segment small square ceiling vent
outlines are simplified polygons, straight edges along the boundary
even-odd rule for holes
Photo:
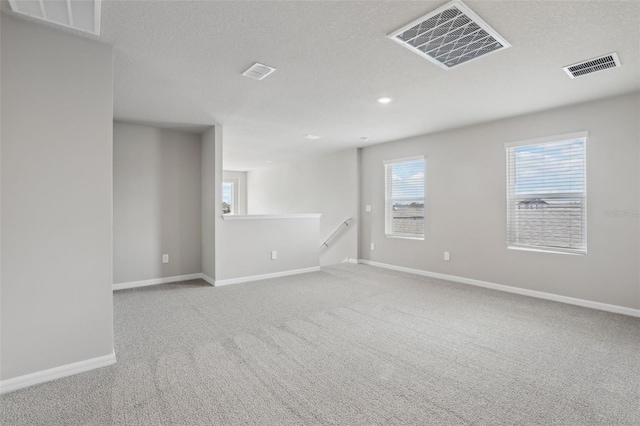
[[[101,13],[101,0],[8,0],[13,12],[55,24],[96,35],[100,35]]]
[[[448,69],[500,50],[510,47],[510,44],[477,15],[460,1],[453,1],[389,34],[389,38],[443,68]]]
[[[247,77],[259,80],[263,79],[275,71],[276,69],[272,67],[260,63],[256,63],[248,69],[241,74]]]
[[[572,79],[596,72],[612,68],[620,67],[621,63],[616,52],[609,54],[571,65],[562,68],[569,76]]]

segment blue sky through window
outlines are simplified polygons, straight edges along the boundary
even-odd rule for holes
[[[393,164],[391,172],[392,176],[393,200],[399,200],[404,199],[409,200],[424,199],[424,160],[420,159]]]
[[[576,193],[585,191],[585,138],[576,139],[540,144],[519,146],[514,148],[515,186],[516,194]]]
[[[233,187],[232,183],[228,182],[224,182],[222,188],[222,201],[228,204],[232,204],[232,197]]]

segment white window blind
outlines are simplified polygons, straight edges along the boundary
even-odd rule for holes
[[[586,132],[541,140],[509,144],[505,145],[507,157],[507,235],[509,247],[584,254],[587,250],[586,225]]]
[[[392,236],[424,239],[425,190],[425,166],[424,157],[414,157],[405,159],[385,161],[385,235]]]

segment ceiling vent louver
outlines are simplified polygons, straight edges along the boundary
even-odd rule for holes
[[[512,46],[476,14],[460,1],[453,1],[445,5],[392,33],[387,37],[443,68],[448,69],[492,53]]]
[[[40,20],[96,35],[100,36],[101,16],[101,0],[85,0],[81,1],[75,0],[60,1],[46,0],[8,0],[13,12]]]
[[[612,68],[620,67],[621,63],[616,52],[564,67],[562,68],[569,76],[572,79],[596,72]]]
[[[256,63],[244,72],[241,74],[244,76],[258,80],[262,80],[263,79],[275,71],[276,69],[272,67],[260,63]]]

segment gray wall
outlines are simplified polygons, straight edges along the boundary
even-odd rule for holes
[[[353,218],[352,225],[344,230],[326,247],[320,250],[320,265],[327,265],[343,262],[347,258],[357,258],[358,168],[357,150],[351,149],[324,156],[275,165],[266,168],[248,172],[248,214],[270,214],[285,213],[290,214],[321,213],[319,246],[348,217]]]
[[[3,380],[55,367],[111,354],[113,349],[112,302],[112,178],[113,60],[112,47],[4,16],[1,31],[2,79],[1,190],[2,204],[1,315],[2,359],[0,376]]]
[[[217,215],[222,215],[221,196],[222,173],[221,166],[222,127],[216,126],[210,128],[202,134],[201,139],[201,206],[202,216],[201,220],[202,226],[202,271],[211,281],[216,279],[216,233]]]
[[[2,274],[1,270],[2,248],[2,227],[1,229],[2,221],[2,175],[3,177],[2,168],[2,102],[0,101],[0,367],[2,362],[2,331],[1,327],[2,323]],[[2,99],[2,59],[1,48],[0,51],[0,100]],[[0,14],[0,48],[2,45],[2,20]],[[2,373],[0,368],[0,381],[2,378]]]
[[[196,134],[125,123],[114,123],[114,221],[113,225],[114,259],[114,284],[198,273],[202,272],[201,186],[201,136]],[[162,254],[169,254],[169,263],[162,264]]]
[[[362,150],[361,165],[360,258],[390,264],[540,291],[633,308],[640,308],[639,253],[638,239],[639,221],[637,217],[609,217],[604,214],[607,209],[639,209],[639,94],[633,94],[405,140],[373,146]],[[569,133],[584,130],[590,131],[587,146],[587,174],[588,254],[583,256],[512,250],[506,248],[505,165],[504,143],[508,142]],[[425,240],[421,241],[384,237],[384,183],[383,160],[415,155],[426,155],[426,209]],[[451,261],[443,261],[443,251],[451,251]],[[371,213],[363,212],[366,204],[374,206]],[[376,244],[375,251],[369,249],[371,242]]]

